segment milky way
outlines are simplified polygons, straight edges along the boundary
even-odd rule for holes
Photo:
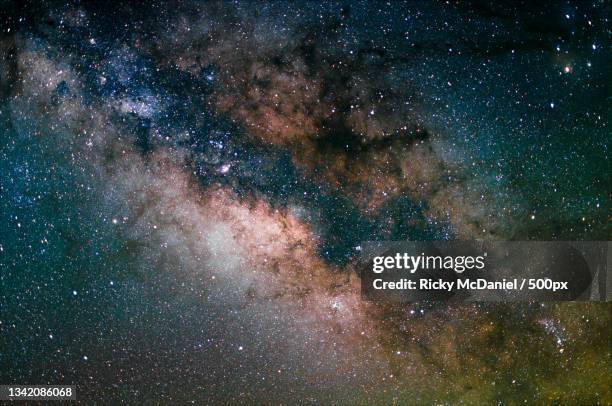
[[[62,2],[3,4],[0,71],[1,168],[0,299],[0,383],[76,384],[80,401],[167,403],[344,404],[519,403],[610,404],[610,304],[604,303],[445,304],[432,302],[394,306],[362,300],[357,266],[361,242],[371,240],[533,239],[546,240],[605,240],[610,238],[610,4],[603,2],[549,5],[447,4],[364,2],[286,3],[188,2],[131,2],[114,6]]]

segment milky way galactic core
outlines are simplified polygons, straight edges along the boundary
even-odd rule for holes
[[[362,297],[357,263],[365,241],[553,241],[610,240],[611,230],[611,3],[607,1],[520,2],[330,1],[321,2],[203,1],[1,1],[0,17],[0,385],[74,385],[77,401],[120,404],[612,404],[612,304],[604,302],[449,303],[434,301],[379,303]]]

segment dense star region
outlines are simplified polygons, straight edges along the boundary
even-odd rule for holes
[[[390,404],[552,403],[567,404],[611,404],[611,307],[610,303],[382,304],[362,299],[356,265],[363,240],[606,240],[610,239],[611,43],[611,2],[386,2],[364,1],[287,2],[231,1],[39,2],[2,0],[0,13],[0,384],[75,384],[79,400],[105,403]]]

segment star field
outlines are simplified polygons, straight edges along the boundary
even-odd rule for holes
[[[0,231],[0,384],[77,384],[77,399],[83,402],[121,403],[276,404],[611,404],[610,303],[414,303],[407,305],[376,304],[362,300],[356,265],[363,240],[606,240],[610,239],[611,39],[609,2],[294,2],[139,2],[4,2],[0,3]]]

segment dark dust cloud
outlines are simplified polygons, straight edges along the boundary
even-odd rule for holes
[[[77,384],[79,400],[108,403],[387,404],[557,403],[562,404],[611,404],[611,309],[609,304],[548,303],[379,305],[362,300],[355,265],[361,241],[465,239],[607,240],[610,236],[611,7],[609,2],[313,2],[17,2],[1,1],[0,68],[0,382],[27,384]]]

